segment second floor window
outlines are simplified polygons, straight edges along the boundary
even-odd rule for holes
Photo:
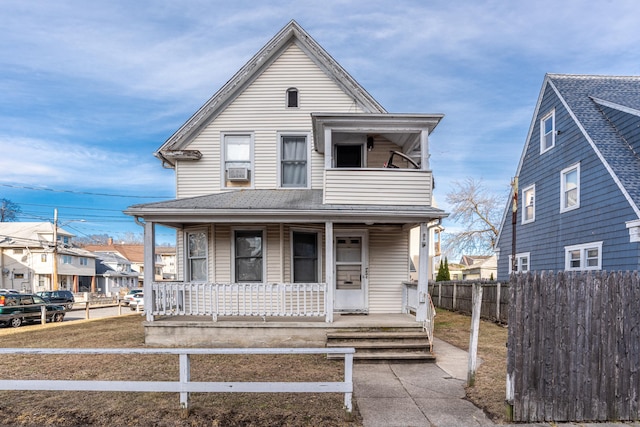
[[[306,136],[281,136],[281,187],[307,187],[308,164],[307,157],[307,140]]]
[[[252,157],[252,136],[248,135],[224,135],[224,173],[225,187],[251,182]]]
[[[69,255],[63,255],[62,258],[62,263],[65,264],[72,264],[72,257]]]
[[[295,88],[289,88],[286,93],[286,104],[288,108],[296,108],[299,106],[298,103],[298,90]]]
[[[87,266],[88,264],[88,258],[84,257],[80,257],[82,258],[79,258],[79,262],[81,266]]]
[[[580,169],[579,164],[565,169],[561,173],[561,201],[560,212],[562,212],[578,208],[580,205]]]
[[[532,222],[535,220],[535,186],[530,186],[522,190],[522,224]]]

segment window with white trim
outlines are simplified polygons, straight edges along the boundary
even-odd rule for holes
[[[540,122],[540,154],[541,154],[549,150],[555,146],[555,138],[556,134],[555,129],[555,110],[553,110],[543,117]]]
[[[68,255],[62,255],[62,263],[65,264],[72,264],[72,256]]]
[[[292,245],[292,281],[295,283],[318,283],[319,273],[319,235],[317,232],[297,231],[292,231],[291,237]]]
[[[280,135],[280,186],[286,188],[304,188],[308,187],[308,164],[308,140],[307,135]]]
[[[522,253],[516,254],[516,258],[515,273],[519,273],[520,272],[524,273],[529,271],[530,267],[530,253],[528,252],[526,253]],[[509,257],[509,273],[513,273],[513,258],[511,254]]]
[[[253,282],[263,282],[265,277],[263,257],[263,230],[235,230],[233,243],[234,283]]]
[[[580,164],[576,164],[561,171],[561,201],[560,212],[563,212],[579,208],[580,204]]]
[[[595,270],[602,270],[602,241],[569,246],[565,246],[565,270],[570,271]]]
[[[522,223],[524,224],[532,222],[535,220],[535,185],[530,185],[532,186],[527,187],[522,190]]]
[[[188,281],[193,282],[207,282],[207,232],[203,230],[187,232],[186,234]]]
[[[224,187],[245,186],[250,185],[252,180],[253,158],[253,138],[251,134],[223,134],[223,177]]]
[[[79,264],[82,266],[88,266],[88,258],[84,257],[80,257],[79,260]]]

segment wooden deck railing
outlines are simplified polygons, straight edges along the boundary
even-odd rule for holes
[[[318,317],[326,315],[326,284],[322,283],[195,283],[173,282],[153,282],[152,287],[152,297],[153,303],[151,314],[156,315],[205,315],[212,316],[216,321],[218,316],[311,316]],[[146,296],[144,301],[149,301]]]

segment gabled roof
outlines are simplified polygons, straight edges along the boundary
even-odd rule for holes
[[[142,263],[144,260],[144,245],[140,244],[108,244],[106,245],[88,245],[84,247],[84,249],[92,252],[111,253],[116,253],[128,260],[135,263]]]
[[[296,21],[292,20],[283,28],[189,119],[153,154],[165,163],[174,164],[162,154],[168,152],[184,150],[193,138],[214,119],[252,82],[280,56],[289,45],[295,44],[303,50],[314,62],[360,105],[365,112],[374,113],[386,113],[385,109],[318,44]]]
[[[640,117],[640,76],[611,76],[589,75],[547,74],[543,83],[517,170],[516,176],[520,175],[524,159],[530,145],[534,126],[538,126],[537,118],[546,88],[550,85],[582,133],[585,138],[613,179],[638,217],[640,219],[640,156],[620,133],[616,125],[606,113],[604,107],[620,111]],[[510,211],[511,201],[506,206],[502,222],[503,226]]]

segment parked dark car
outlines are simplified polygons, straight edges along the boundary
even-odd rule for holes
[[[65,314],[65,309],[63,305],[49,304],[43,299],[37,295],[29,294],[19,294],[6,292],[8,293],[0,293],[0,323],[6,326],[19,327],[24,323],[41,321],[41,307],[46,306],[46,317],[48,321],[62,322]]]
[[[35,293],[43,299],[48,303],[52,303],[62,305],[68,309],[68,311],[72,309],[75,301],[74,296],[72,292],[67,290],[60,290],[56,291],[45,291]]]

